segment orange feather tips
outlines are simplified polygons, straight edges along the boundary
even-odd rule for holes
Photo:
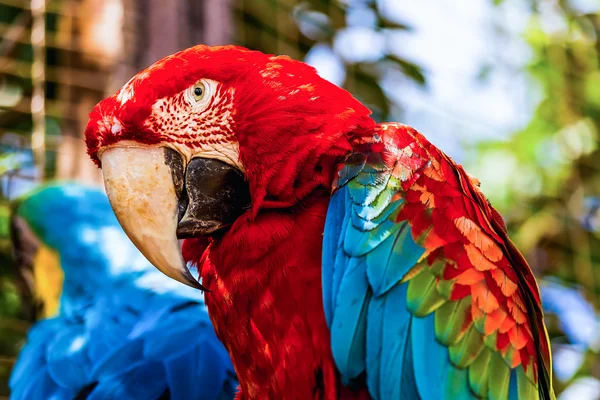
[[[370,349],[369,328],[370,313],[384,317],[386,327],[389,321],[402,321],[409,312],[414,332],[399,331],[404,335],[419,334],[411,338],[412,343],[423,342],[427,349],[441,346],[442,358],[450,364],[427,366],[433,376],[448,365],[456,375],[443,376],[442,386],[451,383],[453,391],[429,398],[459,398],[459,382],[467,381],[467,395],[483,398],[534,398],[538,391],[552,391],[548,378],[551,369],[548,343],[540,310],[539,295],[530,269],[508,238],[498,216],[478,188],[478,181],[468,176],[465,171],[413,129],[399,124],[384,124],[377,127],[372,139],[362,137],[353,144],[355,153],[347,159],[339,177],[357,210],[343,221],[350,221],[343,241],[345,257],[367,257],[367,275],[372,295],[382,304],[367,309],[367,353]],[[385,218],[373,218],[368,224],[364,218],[387,208],[394,200],[402,204],[392,213],[381,213]],[[377,356],[401,361],[401,356],[379,352]],[[435,330],[435,340],[428,342],[427,329]],[[392,294],[406,298],[404,305],[398,296],[390,302]],[[378,339],[384,331],[372,330]],[[367,381],[371,372],[367,356]],[[360,226],[360,235],[352,230]]]
[[[514,295],[518,288],[517,284],[508,278],[506,274],[502,270],[498,269],[492,269],[491,272],[492,277],[500,288],[504,296],[509,297]]]
[[[471,285],[471,294],[472,294],[474,303],[485,313],[488,314],[496,310],[500,306],[497,299],[488,287],[485,282],[480,282]]]
[[[502,251],[499,246],[476,225],[475,222],[468,218],[463,216],[454,220],[454,224],[467,239],[488,259],[493,262],[496,262],[501,260],[503,256]]]
[[[448,302],[437,306],[436,317],[436,330],[439,341],[448,345],[459,337],[473,324],[489,350],[501,356],[507,367],[514,368],[522,365],[527,375],[531,375],[531,364],[549,370],[549,358],[537,356],[530,324],[539,324],[538,315],[530,315],[520,292],[517,275],[524,274],[528,286],[524,288],[525,293],[536,286],[531,284],[531,272],[522,257],[513,258],[515,250],[507,237],[503,224],[498,224],[498,214],[489,204],[477,186],[478,182],[416,132],[410,131],[410,135],[421,147],[421,151],[410,148],[413,153],[405,152],[404,157],[417,152],[428,161],[413,185],[404,189],[405,206],[399,217],[409,221],[415,233],[421,238],[419,242],[431,256],[430,265],[442,261],[443,265],[436,280],[437,292]],[[467,357],[459,348],[470,348],[462,346],[450,348],[454,364],[469,364],[478,353]],[[456,306],[466,300],[470,302],[467,319],[458,318],[452,311],[457,310]],[[535,329],[542,332],[540,339],[544,344],[546,340],[543,324]],[[531,293],[534,303],[540,302],[536,290]],[[418,315],[423,315],[423,308],[412,309]],[[489,358],[488,353],[483,352],[484,356],[474,359],[485,360]],[[476,342],[469,342],[473,351]],[[478,389],[486,389],[482,382]]]
[[[507,313],[500,308],[499,308],[486,315],[484,323],[484,327],[483,332],[486,335],[490,335],[497,331],[502,325],[507,318]]]
[[[496,269],[496,265],[486,258],[480,250],[472,244],[465,245],[466,252],[470,262],[478,271],[486,271]]]

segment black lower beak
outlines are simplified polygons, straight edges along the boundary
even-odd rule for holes
[[[250,203],[249,187],[242,172],[238,169],[220,160],[207,158],[193,158],[187,166],[183,168],[183,158],[173,150],[169,149],[165,152],[165,161],[171,168],[173,180],[179,201],[179,220],[177,230],[177,237],[181,239],[213,234],[228,227],[241,215],[249,209]]]

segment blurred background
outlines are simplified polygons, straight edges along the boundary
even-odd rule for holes
[[[347,89],[372,109],[377,120],[400,121],[414,126],[481,180],[483,190],[506,220],[512,237],[527,258],[540,281],[554,353],[555,385],[562,399],[600,399],[600,177],[600,3],[596,0],[433,0],[427,1],[383,0],[0,0],[0,396],[8,396],[6,381],[27,329],[36,317],[35,304],[19,276],[10,252],[9,202],[41,182],[64,178],[101,186],[100,173],[86,156],[82,135],[90,108],[105,96],[113,94],[132,75],[163,56],[195,44],[237,44],[270,53],[286,54],[314,65],[322,76]]]

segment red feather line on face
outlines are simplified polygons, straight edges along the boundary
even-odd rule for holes
[[[171,98],[161,100],[153,106],[153,111],[144,124],[153,132],[160,132],[164,141],[182,144],[190,148],[201,148],[206,145],[222,144],[235,141],[232,116],[233,106],[233,89],[225,89],[222,85],[217,88],[206,109],[198,112],[193,112],[188,104],[182,91]]]

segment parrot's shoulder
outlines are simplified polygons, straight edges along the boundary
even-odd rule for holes
[[[528,264],[508,237],[502,218],[479,189],[478,181],[414,129],[402,124],[379,124],[371,133],[355,138],[352,151],[339,168],[326,221],[323,252],[323,288],[325,316],[336,342],[332,344],[332,351],[343,378],[351,379],[366,370],[369,389],[376,398],[385,398],[399,389],[382,377],[402,371],[408,391],[418,390],[424,398],[457,398],[465,394],[487,397],[531,398],[538,390],[541,398],[552,398],[549,343],[543,321],[538,287]],[[429,353],[432,362],[441,362],[434,372],[411,355],[411,351],[416,354]],[[440,385],[432,386],[419,381],[421,374],[440,375]],[[464,386],[445,386],[462,374],[467,374]],[[399,353],[384,354],[391,343],[397,343]],[[416,383],[407,378],[415,374]]]
[[[367,171],[374,166],[379,166],[380,172],[387,173],[399,179],[398,189],[406,191],[414,187],[419,188],[422,184],[429,192],[442,195],[452,192],[476,203],[478,210],[478,223],[486,228],[488,234],[494,237],[499,243],[503,241],[491,226],[493,222],[505,235],[506,229],[505,222],[497,211],[491,205],[489,201],[480,188],[481,183],[478,178],[467,173],[464,168],[432,143],[422,134],[415,129],[407,125],[394,122],[377,124],[368,134],[355,137],[353,144],[353,151],[345,161],[334,184],[334,188],[341,186],[357,176],[359,170],[367,166]]]

